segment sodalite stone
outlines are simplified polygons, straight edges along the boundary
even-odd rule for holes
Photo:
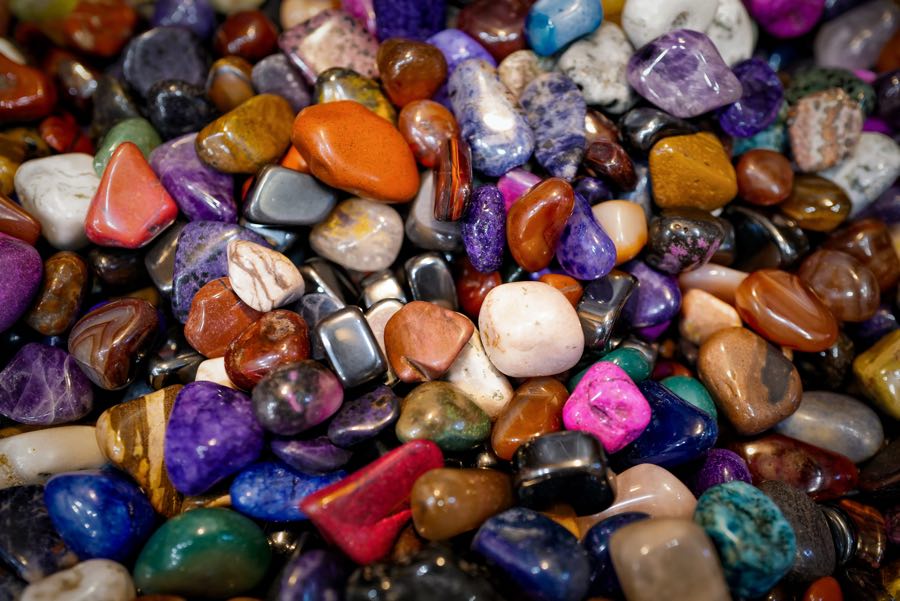
[[[763,595],[777,583],[792,567],[796,551],[796,538],[793,530],[778,507],[773,501],[758,489],[744,482],[732,481],[710,488],[699,498],[694,514],[694,520],[703,527],[716,545],[726,579],[734,595],[753,598]]]
[[[741,83],[724,62],[710,39],[704,33],[683,29],[679,29],[660,36],[636,51],[628,65],[628,81],[639,94],[663,110],[681,118],[694,117],[737,101],[743,96]]]
[[[458,65],[449,80],[449,90],[450,100],[462,134],[472,150],[473,167],[491,177],[498,177],[508,171],[525,163],[531,155],[535,144],[533,132],[522,110],[490,64],[481,59],[469,59]]]
[[[742,97],[736,102],[719,110],[717,114],[721,126],[726,133],[739,138],[746,138],[761,132],[775,122],[783,102],[784,92],[781,82],[774,70],[763,60],[754,58],[742,62],[733,67],[733,72],[740,82],[743,89]]]
[[[446,0],[373,0],[373,6],[376,17],[378,38],[383,41],[394,37],[418,40],[423,40],[442,29],[446,19]]]
[[[607,275],[615,266],[616,250],[613,242],[593,216],[590,206],[582,196],[576,195],[574,209],[563,230],[557,248],[556,257],[565,272],[579,280],[593,280]]]
[[[539,55],[548,56],[555,53],[574,40],[591,33],[599,27],[603,18],[602,4],[594,0],[539,0],[531,8],[525,23],[525,34],[531,48]]]
[[[233,508],[250,517],[261,520],[282,522],[306,520],[306,516],[299,508],[300,501],[309,495],[344,478],[347,473],[340,471],[314,476],[301,473],[280,462],[267,461],[250,466],[237,475],[230,488],[230,495]]]
[[[0,414],[19,423],[41,425],[52,425],[74,421],[88,414],[93,407],[93,392],[89,380],[77,365],[76,360],[64,350],[37,343],[29,343],[22,347],[0,373]]]
[[[502,194],[495,185],[483,185],[474,190],[460,224],[460,229],[467,254],[473,266],[480,272],[487,273],[500,269],[502,264],[506,238],[506,213]]]
[[[485,522],[477,532],[472,543],[472,549],[485,558],[516,585],[524,598],[536,601],[580,601],[587,593],[590,576],[590,563],[586,552],[570,532],[549,518],[533,510],[517,507],[494,516]]]
[[[196,133],[192,133],[171,140],[155,148],[151,154],[149,161],[152,168],[183,214],[191,221],[217,221],[233,223],[237,221],[237,207],[233,196],[234,190],[234,179],[232,175],[215,170],[200,160],[195,149]]]
[[[135,555],[152,533],[156,525],[157,517],[147,498],[135,483],[115,471],[100,471],[93,470],[56,475],[45,486],[44,497],[50,517],[57,531],[66,543],[82,560],[100,558],[126,563]]]
[[[263,449],[263,432],[254,415],[251,400],[245,393],[210,382],[194,382],[187,385],[178,393],[165,432],[164,452],[166,468],[175,488],[187,495],[201,494],[221,480],[237,472],[257,459]]]
[[[583,158],[586,142],[584,130],[586,107],[585,100],[577,85],[565,75],[554,72],[538,76],[526,86],[519,98],[519,102],[525,110],[528,122],[534,132],[536,140],[535,156],[540,165],[553,175],[570,181],[574,178]]]

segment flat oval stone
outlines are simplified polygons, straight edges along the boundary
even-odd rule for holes
[[[536,271],[546,268],[551,262],[561,236],[575,205],[575,195],[570,185],[562,179],[551,178],[537,184],[509,206],[507,215],[506,232],[508,246],[515,261],[528,271]]]
[[[574,366],[580,358],[584,347],[584,339],[577,313],[563,294],[551,286],[540,282],[514,282],[499,286],[491,290],[486,297],[480,313],[478,327],[486,351],[492,363],[504,374],[511,377],[529,377],[553,375],[564,371]]]
[[[832,231],[846,219],[851,210],[851,201],[847,195],[840,186],[824,178],[814,175],[799,174],[794,178],[793,187],[790,195],[779,207],[782,212],[794,221],[800,227],[806,230],[826,232]]]
[[[132,481],[116,472],[88,471],[56,475],[47,482],[44,493],[44,498],[53,525],[66,543],[81,559],[108,559],[126,563],[135,555],[152,533],[157,521],[157,517],[146,496]]]
[[[269,566],[271,556],[267,540],[261,529],[249,519],[231,510],[220,508],[199,508],[170,519],[154,534],[144,547],[134,567],[135,584],[144,594],[171,594],[227,597],[249,591],[263,579]]]
[[[792,528],[776,504],[756,488],[744,482],[733,481],[710,488],[698,500],[694,521],[704,528],[716,545],[728,585],[734,594],[752,597],[764,594],[788,572],[793,564],[797,549],[796,538]]]
[[[236,295],[250,307],[261,312],[267,312],[297,300],[304,294],[305,284],[302,276],[296,266],[284,255],[267,247],[245,240],[233,240],[228,243],[227,254],[229,280]]]
[[[553,176],[568,180],[573,179],[584,155],[585,143],[584,124],[586,108],[585,99],[576,84],[563,73],[547,73],[534,78],[524,89],[519,97],[519,103],[524,108],[527,120],[535,134],[535,159]]]
[[[22,593],[21,600],[26,601],[43,601],[50,598],[59,601],[127,601],[135,599],[136,591],[130,574],[124,566],[117,562],[103,559],[93,559],[81,562],[70,568],[49,576],[27,587]]]
[[[584,198],[576,193],[574,207],[560,236],[556,252],[557,261],[566,273],[580,280],[594,280],[606,276],[616,264],[616,247],[601,225],[595,220],[589,204]]]
[[[710,211],[720,208],[732,200],[738,193],[736,173],[720,141],[708,131],[695,134],[666,137],[654,145],[649,157],[650,176],[652,180],[654,202],[662,208],[689,207]]]
[[[748,483],[753,481],[747,465],[743,458],[733,451],[726,449],[713,448],[706,453],[698,469],[691,475],[689,482],[692,492],[698,496],[702,494],[707,490],[720,484],[737,480]]]
[[[488,438],[490,434],[491,422],[487,414],[476,405],[464,394],[452,385],[444,382],[427,382],[420,385],[404,398],[401,405],[401,413],[395,427],[396,436],[403,442],[419,439],[431,440],[445,451],[463,451],[471,449]]]
[[[226,372],[233,383],[246,390],[250,390],[267,374],[279,366],[308,359],[310,354],[309,329],[305,321],[296,313],[285,310],[276,310],[265,314],[249,326],[236,338],[229,345],[224,356]]]
[[[204,493],[219,481],[237,472],[257,459],[263,449],[263,428],[254,420],[251,399],[243,393],[209,382],[193,382],[178,392],[165,432],[165,464],[173,485],[181,492],[191,495]]]
[[[272,452],[287,465],[305,474],[312,475],[322,475],[330,473],[347,464],[353,455],[352,451],[336,446],[325,435],[314,438],[303,440],[273,440],[270,445]]]
[[[400,403],[396,396],[391,389],[385,386],[380,387],[355,399],[344,402],[329,424],[328,429],[328,437],[334,444],[344,447],[352,446],[373,438],[398,419],[400,411]]]
[[[378,271],[389,268],[397,258],[403,241],[403,222],[395,209],[382,203],[360,198],[353,198],[342,202],[323,220],[314,226],[310,234],[310,245],[317,254],[348,269],[366,272]]]
[[[495,454],[501,459],[510,460],[518,448],[530,440],[543,434],[560,430],[562,423],[562,410],[569,393],[560,382],[552,377],[527,379],[515,392],[512,399],[497,417],[492,430],[491,444]]]
[[[53,474],[79,470],[100,468],[105,462],[95,439],[95,428],[88,426],[63,426],[25,432],[0,439],[0,454],[4,459],[0,467],[0,489],[15,486],[45,483]]]
[[[75,322],[87,289],[89,276],[87,264],[79,255],[68,251],[63,251],[50,256],[44,263],[44,278],[40,289],[31,308],[25,316],[25,320],[31,328],[46,336],[60,335],[67,331]]]
[[[430,99],[445,80],[447,75],[447,64],[443,54],[435,46],[411,40],[386,39],[379,47],[377,59],[379,70],[387,94],[397,106],[402,107],[416,100]]]
[[[347,474],[339,471],[320,476],[312,476],[300,473],[279,462],[265,461],[251,466],[240,472],[232,482],[229,492],[235,510],[254,519],[279,522],[292,522],[306,519],[298,504],[307,496],[342,479]]]
[[[265,375],[253,389],[252,396],[254,413],[258,422],[266,429],[277,434],[286,435],[294,435],[309,429],[327,420],[339,409],[343,400],[343,391],[337,377],[329,370],[317,362],[307,361],[282,365]]]
[[[486,185],[475,189],[462,217],[460,228],[467,255],[473,266],[480,271],[486,273],[498,270],[502,264],[506,235],[506,213],[501,192],[496,186]]]
[[[262,94],[253,97],[200,130],[195,142],[197,153],[201,161],[218,170],[230,173],[255,173],[265,164],[277,162],[290,144],[290,128],[294,118],[294,113],[290,105],[284,98],[271,94]]]
[[[605,21],[592,34],[571,44],[561,55],[558,62],[558,68],[579,86],[587,103],[600,108],[612,114],[621,114],[630,108],[636,100],[635,93],[628,83],[626,75],[628,61],[635,50],[622,30],[618,25],[610,21]]]
[[[510,479],[507,474],[489,469],[459,469],[443,468],[429,471],[418,479],[413,486],[410,499],[413,522],[418,533],[428,540],[445,540],[477,528],[489,518],[509,508],[514,502]]]
[[[378,73],[376,62],[378,42],[364,27],[362,23],[337,8],[329,8],[296,25],[285,30],[278,38],[278,44],[282,51],[301,72],[310,84],[314,84],[319,74],[332,67],[343,67],[351,69],[366,77],[376,77]],[[322,44],[322,39],[329,39],[332,43]]]
[[[782,154],[768,149],[753,149],[743,153],[735,168],[736,172],[739,196],[751,204],[766,206],[780,203],[788,198],[793,188],[794,175],[789,160]]]
[[[148,117],[163,139],[167,140],[198,131],[217,115],[216,109],[206,96],[205,88],[201,85],[195,85],[184,81],[171,79],[156,82],[149,89],[146,102]]]
[[[852,255],[871,270],[876,276],[880,288],[883,292],[891,289],[900,277],[900,257],[893,251],[893,246],[884,223],[877,219],[867,218],[854,221],[850,225],[835,232],[824,242],[823,246],[829,249],[842,251]]]
[[[202,86],[206,77],[208,62],[207,56],[198,42],[188,30],[175,27],[156,27],[131,40],[124,52],[123,73],[128,84],[142,96],[147,97],[152,85],[163,80],[179,80],[193,85]]]
[[[277,50],[277,29],[265,13],[259,10],[245,10],[233,11],[219,27],[214,37],[213,44],[218,54],[225,56],[234,55],[254,63],[270,55]]]

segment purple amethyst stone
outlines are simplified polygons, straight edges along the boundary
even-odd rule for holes
[[[0,332],[7,330],[21,317],[30,306],[33,298],[37,292],[41,283],[43,272],[43,265],[40,255],[34,247],[18,239],[0,233],[0,271],[4,276],[4,284],[0,288]]]
[[[557,248],[556,257],[560,265],[567,274],[579,280],[593,280],[607,275],[615,266],[616,258],[616,250],[613,242],[593,216],[591,207],[585,199],[576,194],[574,209],[563,230]]]
[[[475,270],[488,274],[501,268],[506,239],[506,214],[502,195],[495,185],[482,185],[473,192],[468,206],[461,220],[461,232],[466,252]]]
[[[736,480],[751,483],[751,476],[747,464],[738,454],[726,449],[713,448],[708,451],[701,465],[689,480],[689,487],[697,498],[710,487]]]
[[[291,467],[306,474],[316,475],[329,473],[342,467],[352,458],[352,452],[337,446],[329,440],[326,435],[308,440],[274,440],[271,444],[271,450],[279,458]]]
[[[733,70],[743,88],[742,97],[736,102],[718,110],[719,122],[723,130],[730,135],[741,138],[750,137],[764,130],[775,122],[784,99],[784,91],[780,80],[775,72],[764,60],[751,58],[736,65]]]
[[[192,32],[200,39],[207,39],[211,36],[216,25],[216,19],[215,12],[208,0],[156,0],[154,11],[151,21],[152,27],[168,26],[184,28]]]
[[[89,380],[78,367],[76,360],[64,350],[37,343],[29,343],[22,347],[0,373],[0,414],[19,423],[47,426],[75,421],[87,415],[93,407],[93,392]]]
[[[446,19],[446,0],[374,0],[373,5],[376,18],[378,37],[380,41],[396,37],[417,40],[423,40],[443,29]]]
[[[257,459],[263,450],[263,431],[254,417],[250,398],[242,392],[213,383],[204,381],[189,383],[178,393],[165,431],[164,455],[167,471],[175,488],[186,495],[197,495],[205,492],[218,482],[239,471]]]
[[[674,318],[680,309],[682,297],[676,278],[667,274],[657,272],[643,262],[634,260],[623,265],[619,268],[633,275],[638,281],[637,286],[629,298],[624,308],[624,316],[627,322],[634,328],[643,328],[661,324]]]
[[[328,437],[336,445],[343,447],[349,447],[371,439],[375,437],[386,428],[394,424],[400,416],[400,401],[391,388],[383,385],[370,392],[349,402],[345,402],[329,424],[328,431]]]

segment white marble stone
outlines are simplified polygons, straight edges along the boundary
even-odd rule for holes
[[[730,67],[738,63],[751,57],[756,44],[758,29],[741,0],[719,0],[719,5],[712,22],[706,33],[716,46],[723,59]]]
[[[105,559],[92,559],[80,563],[71,568],[54,574],[36,583],[29,585],[23,592],[20,601],[130,601],[136,598],[136,590],[129,571],[119,563]]]
[[[841,186],[851,199],[852,207],[850,218],[854,217],[886,191],[900,174],[900,148],[889,136],[875,132],[863,132],[856,147],[846,159],[837,165],[817,174]]]
[[[512,399],[513,395],[513,389],[508,380],[491,362],[484,349],[477,330],[463,348],[443,378],[468,395],[470,399],[484,411],[494,420]]]
[[[199,364],[195,377],[195,381],[209,381],[230,388],[239,389],[230,379],[225,368],[224,361],[224,356],[212,359],[207,359]]]
[[[0,440],[0,489],[20,485],[45,483],[52,475],[64,472],[100,468],[106,463],[106,459],[101,452],[96,439],[95,428],[91,426],[63,426],[22,433]]]
[[[572,44],[560,57],[557,68],[575,82],[581,90],[588,105],[596,105],[609,113],[620,114],[626,111],[636,102],[637,96],[628,83],[626,75],[628,62],[635,51],[622,29],[612,22],[605,22],[590,35]]]
[[[93,156],[81,153],[69,153],[27,161],[18,168],[14,179],[16,192],[23,207],[41,223],[43,235],[51,245],[60,250],[77,250],[85,247],[90,243],[85,233],[84,222],[90,205],[99,185],[100,181],[93,168]]]
[[[717,10],[719,0],[627,0],[621,16],[622,26],[635,48],[639,48],[654,39],[670,31],[678,29],[688,29],[705,32],[712,22]]]
[[[248,305],[257,311],[268,312],[298,299],[303,296],[305,288],[304,280],[298,269],[286,256],[274,250],[246,240],[231,240],[227,247],[228,276],[235,294]]]
[[[339,203],[326,219],[313,227],[309,240],[314,251],[321,256],[351,270],[366,272],[378,271],[389,268],[397,258],[403,242],[403,221],[395,209],[387,204],[360,198],[352,198]]]
[[[510,91],[514,97],[518,98],[526,86],[535,78],[549,70],[547,60],[539,56],[531,50],[526,49],[512,52],[498,64],[498,75],[501,81]]]

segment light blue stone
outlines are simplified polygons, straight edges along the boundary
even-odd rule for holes
[[[534,135],[522,110],[498,76],[497,72],[489,63],[479,59],[471,59],[460,63],[450,77],[448,88],[453,111],[459,124],[462,135],[471,148],[473,167],[491,177],[498,177],[528,161],[534,149]]]
[[[792,568],[796,551],[796,539],[794,531],[776,504],[760,490],[742,481],[732,481],[709,488],[699,499],[694,514],[694,521],[702,526],[716,545],[726,579],[735,597],[755,598],[768,592]]]
[[[749,138],[734,138],[733,143],[733,149],[732,153],[734,157],[738,157],[750,150],[757,149],[766,149],[781,153],[785,152],[785,147],[787,139],[784,124],[776,123]]]
[[[346,477],[346,472],[340,470],[322,475],[307,475],[293,469],[281,462],[267,461],[252,465],[240,473],[233,481],[230,490],[231,503],[234,509],[252,518],[269,521],[284,522],[306,520],[306,516],[299,508],[300,502],[307,496]]]
[[[545,56],[552,55],[573,41],[595,31],[601,24],[603,17],[602,6],[600,0],[539,0],[531,8],[525,23],[525,33],[530,46],[538,55]]]
[[[582,161],[586,142],[584,130],[586,104],[581,91],[573,81],[561,73],[553,72],[538,76],[527,85],[520,96],[519,101],[525,112],[536,139],[535,154],[536,159],[551,175],[570,181],[574,178]]]

